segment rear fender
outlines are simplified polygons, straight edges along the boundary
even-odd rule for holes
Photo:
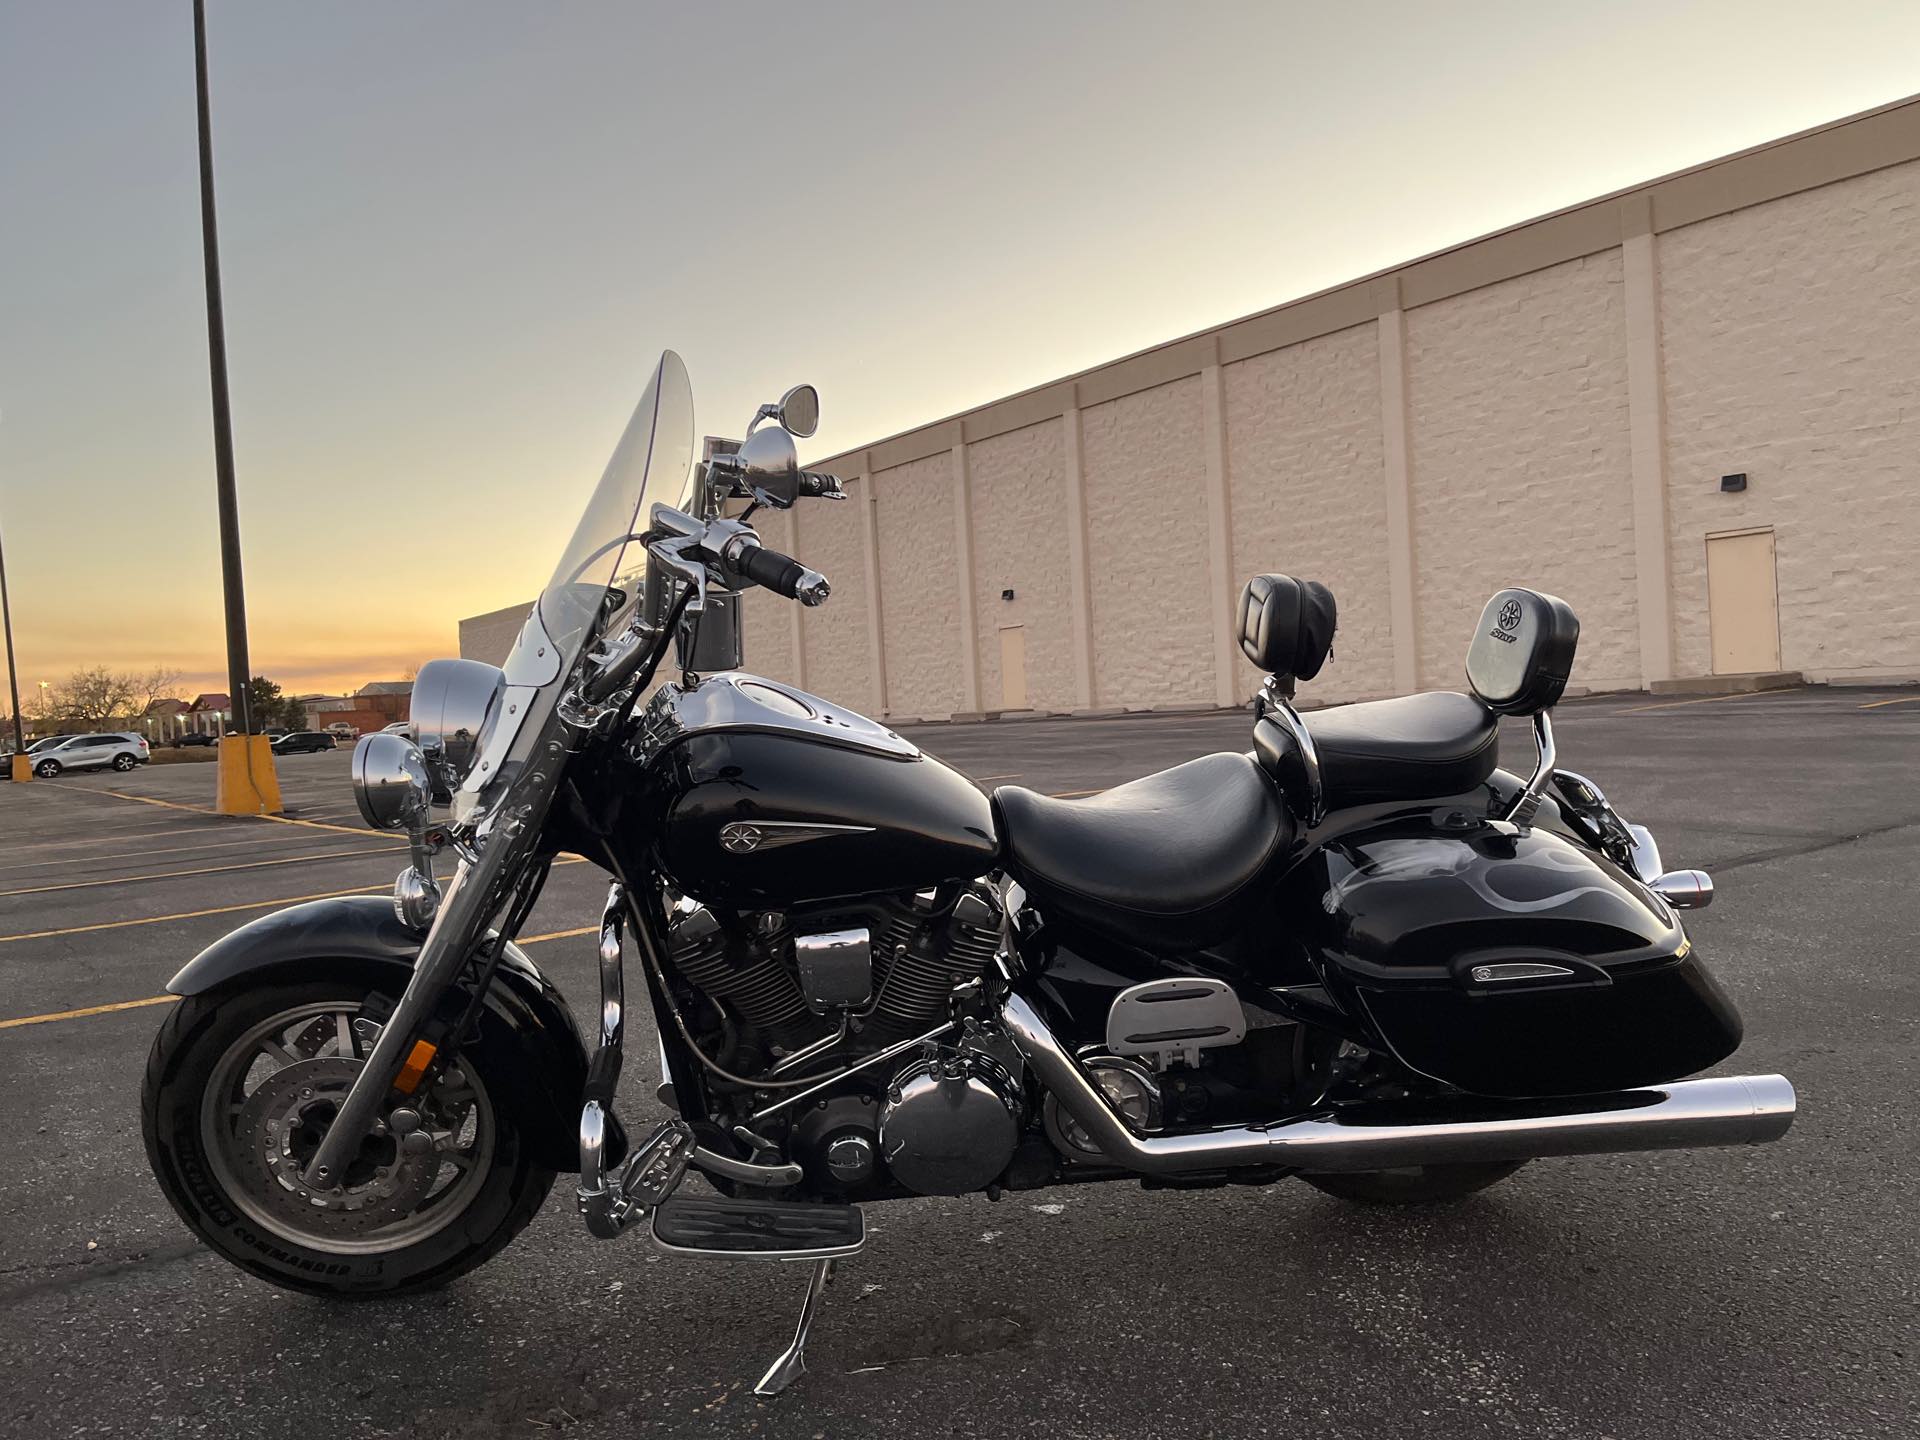
[[[195,996],[231,984],[263,985],[316,978],[345,964],[397,993],[407,985],[423,936],[401,923],[386,897],[356,896],[314,901],[271,913],[240,927],[200,952],[167,983],[169,993]],[[514,1082],[499,1100],[514,1108],[520,1127],[540,1164],[561,1172],[578,1168],[578,1119],[586,1073],[586,1053],[577,1024],[564,999],[520,948],[509,943],[490,984],[480,1042],[514,1071]]]

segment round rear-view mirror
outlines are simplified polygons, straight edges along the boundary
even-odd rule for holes
[[[751,434],[742,442],[737,457],[740,467],[740,478],[751,495],[759,504],[778,509],[790,508],[798,497],[800,472],[793,436],[783,428],[763,427]]]
[[[800,438],[810,438],[817,430],[819,418],[819,398],[816,388],[810,385],[801,385],[788,390],[780,402],[778,416],[779,422],[788,432]]]

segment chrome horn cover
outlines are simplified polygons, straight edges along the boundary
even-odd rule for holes
[[[416,743],[402,736],[384,731],[362,736],[355,748],[352,764],[352,784],[356,803],[366,824],[377,830],[418,832],[427,828],[432,798],[432,779],[424,756]]]

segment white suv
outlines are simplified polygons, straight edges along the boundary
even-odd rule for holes
[[[53,778],[64,771],[110,767],[123,773],[150,761],[148,740],[128,733],[77,734],[56,744],[33,751],[34,773],[43,778]]]

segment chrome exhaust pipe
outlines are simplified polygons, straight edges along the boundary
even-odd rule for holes
[[[1560,1101],[1503,1101],[1462,1098],[1457,1105],[1460,1118],[1415,1124],[1382,1108],[1361,1107],[1262,1126],[1228,1127],[1187,1134],[1143,1136],[1129,1128],[1027,1000],[1011,993],[1001,1007],[1001,1017],[1019,1050],[1041,1082],[1114,1163],[1148,1174],[1169,1175],[1247,1166],[1282,1166],[1314,1172],[1365,1171],[1406,1166],[1764,1143],[1784,1136],[1795,1114],[1795,1091],[1782,1075],[1705,1079]]]

